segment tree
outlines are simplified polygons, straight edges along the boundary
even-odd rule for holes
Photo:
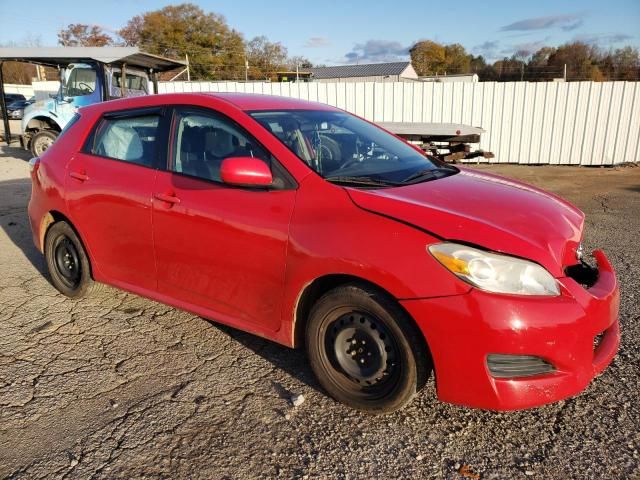
[[[419,76],[433,75],[438,74],[443,74],[446,69],[446,64],[445,59],[446,55],[444,46],[434,41],[427,40],[416,43],[410,50],[410,56],[412,64]]]
[[[554,52],[549,55],[547,62],[547,66],[554,67],[561,73],[565,64],[567,67],[567,80],[599,80],[602,78],[601,73],[597,67],[600,57],[598,49],[583,42],[573,42],[559,46]]]
[[[429,40],[417,42],[410,50],[410,54],[413,65],[419,76],[432,75],[459,74],[463,74],[472,72],[471,64],[474,57],[466,52],[465,48],[459,43],[445,45]]]
[[[635,81],[640,80],[640,53],[638,49],[630,46],[627,46],[622,48],[617,49],[611,54],[607,56],[610,60],[610,66],[608,70],[612,78],[616,80],[620,80]]]
[[[38,76],[38,69],[37,65],[21,62],[4,61],[2,65],[4,82],[8,84],[31,84],[32,80]],[[26,36],[21,42],[9,42],[4,44],[0,44],[0,47],[41,47],[41,41],[39,37]],[[40,67],[40,72],[45,74],[45,78],[56,79],[59,75],[56,69],[48,67]]]
[[[290,56],[286,61],[286,68],[295,72],[296,66],[300,69],[305,69],[312,68],[313,66],[312,62],[304,56]]]
[[[105,33],[102,28],[96,25],[76,24],[69,24],[67,28],[63,29],[58,32],[58,43],[63,46],[72,47],[82,46],[89,47],[101,47],[114,44],[112,37]]]
[[[471,62],[472,56],[468,54],[463,46],[457,43],[444,46],[445,54],[445,70],[447,74],[463,74],[471,72]]]
[[[277,71],[286,68],[287,60],[287,50],[280,42],[271,42],[264,36],[259,36],[254,38],[247,44],[246,51],[246,57],[250,67],[249,73],[251,78],[256,79],[272,79]]]
[[[493,67],[496,73],[498,81],[520,81],[524,75],[524,62],[514,55],[510,58],[506,57],[494,63]]]
[[[214,13],[206,13],[196,5],[189,3],[164,7],[159,10],[147,12],[132,18],[119,33],[126,45],[137,46],[151,53],[178,58],[189,56],[191,74],[193,79],[225,79],[240,78],[244,71],[244,60],[245,48],[243,38],[239,33],[228,26],[224,17]]]

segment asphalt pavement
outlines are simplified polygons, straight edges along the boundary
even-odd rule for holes
[[[42,258],[32,244],[26,212],[30,189],[26,153],[0,146],[0,478],[242,478],[276,478],[619,479],[640,478],[640,307],[640,167],[602,168],[498,166],[480,168],[533,183],[568,198],[587,213],[587,247],[603,247],[619,273],[622,292],[621,314],[622,340],[620,352],[610,367],[577,397],[540,408],[507,413],[472,410],[437,402],[433,379],[410,406],[389,416],[368,416],[334,402],[321,391],[305,361],[304,354],[114,288],[99,296],[76,301],[63,297],[49,283]],[[304,402],[293,407],[291,397],[303,394]]]

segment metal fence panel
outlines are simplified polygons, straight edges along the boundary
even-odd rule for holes
[[[478,147],[495,153],[493,162],[531,164],[596,165],[612,165],[627,162],[640,162],[640,82],[544,82],[536,83],[518,82],[506,83],[484,82],[477,83],[367,82],[339,83],[177,82],[160,82],[159,93],[186,92],[242,92],[278,95],[325,103],[341,108],[376,122],[451,122],[480,126],[486,130]]]

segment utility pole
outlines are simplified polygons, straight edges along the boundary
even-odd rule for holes
[[[522,82],[524,78],[524,62],[522,62],[521,65],[521,76],[520,81]]]
[[[300,82],[299,81],[299,63],[296,63],[296,83]]]
[[[188,54],[185,54],[185,56],[187,67],[187,81],[191,82],[190,75],[190,70],[189,59]]]
[[[249,59],[245,58],[245,82],[249,81],[248,80],[248,75],[249,65],[248,60]]]
[[[566,62],[564,65],[563,78],[566,83],[567,80],[567,67]]]

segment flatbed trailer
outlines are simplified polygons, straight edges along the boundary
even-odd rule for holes
[[[484,151],[480,149],[472,150],[471,144],[479,144],[481,134],[486,133],[483,128],[454,123],[402,122],[378,122],[378,124],[387,130],[419,147],[431,155],[444,161],[455,162],[481,157],[486,158],[494,158],[493,153]]]

